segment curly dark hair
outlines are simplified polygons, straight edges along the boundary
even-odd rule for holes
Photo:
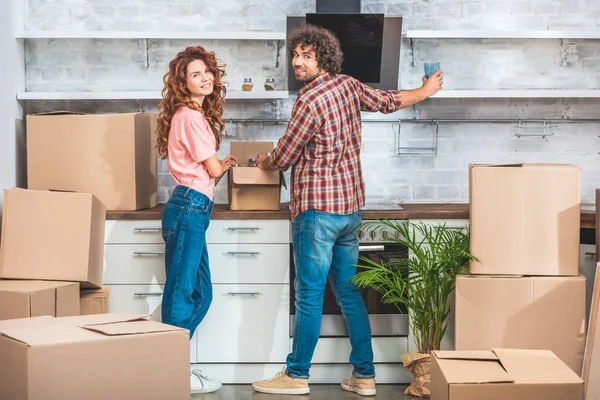
[[[320,68],[324,70],[332,76],[338,74],[341,69],[343,59],[343,55],[340,44],[334,33],[324,28],[309,24],[293,30],[289,35],[287,39],[287,46],[288,52],[292,57],[294,51],[298,45],[305,46],[311,46],[316,55],[316,60]]]

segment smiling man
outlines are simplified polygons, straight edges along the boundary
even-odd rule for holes
[[[356,272],[359,248],[357,232],[362,220],[361,210],[365,204],[365,186],[361,170],[360,151],[362,138],[361,123],[361,111],[390,113],[415,104],[429,97],[441,89],[443,81],[442,71],[438,71],[428,79],[423,78],[423,87],[414,90],[400,91],[395,90],[385,91],[374,89],[349,76],[340,74],[343,56],[338,41],[330,31],[308,24],[291,33],[287,44],[296,78],[304,83],[297,96],[287,130],[271,154],[258,154],[256,163],[260,168],[286,170],[292,166],[291,193],[291,207],[293,223],[293,246],[296,275],[295,281],[296,313],[292,351],[286,359],[287,367],[271,379],[255,382],[252,387],[258,392],[280,394],[305,394],[310,392],[308,382],[310,365],[320,332],[324,291],[328,277],[343,313],[352,347],[350,361],[354,368],[352,375],[341,383],[342,388],[363,395],[376,395],[370,325],[367,312],[360,290],[350,281]]]

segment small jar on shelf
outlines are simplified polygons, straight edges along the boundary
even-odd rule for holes
[[[251,78],[244,78],[244,80],[242,86],[242,90],[245,91],[252,91],[254,85],[253,84]]]
[[[266,79],[264,85],[264,89],[267,91],[274,91],[275,89],[275,79],[272,77],[266,77]]]

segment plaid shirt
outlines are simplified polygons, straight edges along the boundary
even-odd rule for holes
[[[281,170],[286,170],[292,165],[291,194],[292,218],[304,211],[313,209],[335,214],[345,215],[355,213],[365,206],[365,184],[363,179],[360,159],[361,139],[361,111],[390,113],[399,109],[402,102],[399,90],[384,91],[371,88],[351,77],[344,75],[330,76],[327,72],[305,85],[299,92],[293,107],[290,121],[286,131],[271,154],[270,159],[273,165]]]

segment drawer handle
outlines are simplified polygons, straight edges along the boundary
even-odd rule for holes
[[[133,228],[134,232],[139,232],[156,231],[162,231],[162,228],[160,227],[135,227]]]
[[[260,292],[228,292],[227,294],[231,296],[237,296],[241,295],[246,296],[257,296],[261,294]]]
[[[164,255],[165,253],[165,251],[136,251],[133,253],[135,256],[154,255]]]
[[[585,255],[588,256],[596,256],[596,252],[585,252]]]
[[[259,230],[259,227],[228,227],[227,230],[230,231],[255,231]]]
[[[231,251],[226,253],[228,254],[226,255],[238,256],[236,255],[243,256],[253,256],[258,255],[261,253],[252,251],[246,252]]]
[[[384,251],[385,249],[386,248],[382,245],[359,245],[359,251]]]
[[[161,296],[164,294],[160,292],[136,292],[135,291],[134,296],[141,296],[145,297],[150,296]]]

